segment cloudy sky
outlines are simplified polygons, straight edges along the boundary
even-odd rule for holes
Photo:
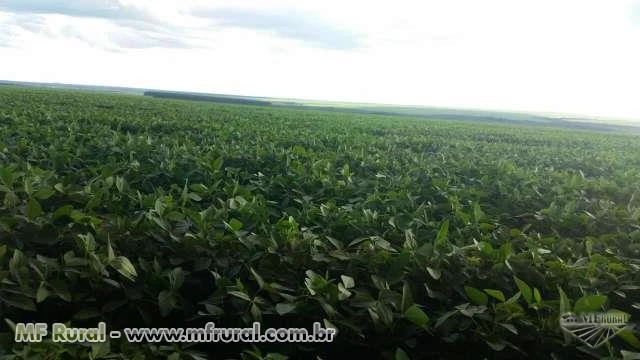
[[[0,79],[9,80],[104,85],[309,99],[563,113],[640,119],[640,0],[532,0],[351,1],[343,0],[301,1],[107,0],[0,0]]]

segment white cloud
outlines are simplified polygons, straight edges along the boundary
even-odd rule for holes
[[[252,30],[260,32],[264,31],[279,37],[298,40],[309,45],[330,49],[353,49],[359,47],[359,35],[346,28],[342,28],[321,19],[316,16],[294,8],[274,9],[252,9],[197,7],[192,12],[193,16],[210,20],[212,26]]]
[[[65,11],[68,7],[52,8],[51,1],[39,8],[38,1],[30,0],[17,9],[9,7],[6,0],[0,6],[0,79],[112,85],[253,95],[459,107],[572,113],[603,116],[640,118],[640,103],[633,98],[640,80],[640,48],[640,24],[637,18],[638,1],[465,1],[459,0],[418,2],[403,0],[391,2],[338,1],[306,2],[280,1],[216,1],[214,6],[209,2],[195,0],[121,1],[118,7],[105,10],[106,0],[100,1],[94,9],[85,2],[81,11]],[[29,16],[38,16],[42,23],[35,27],[27,20]]]

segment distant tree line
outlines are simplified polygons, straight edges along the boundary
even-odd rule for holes
[[[186,100],[201,101],[221,103],[240,104],[250,105],[271,106],[272,104],[267,101],[228,97],[224,97],[208,95],[193,94],[177,92],[172,92],[146,91],[143,95],[158,98],[162,98]]]

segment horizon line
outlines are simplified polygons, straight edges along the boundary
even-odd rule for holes
[[[411,109],[423,109],[446,110],[490,112],[509,114],[527,115],[537,117],[562,120],[587,121],[606,121],[630,123],[636,122],[640,123],[640,118],[628,117],[613,117],[598,115],[591,115],[567,112],[540,111],[530,110],[506,109],[463,107],[451,107],[435,105],[425,105],[390,103],[361,101],[327,100],[306,98],[288,97],[278,97],[211,92],[207,92],[187,90],[166,89],[112,85],[70,83],[64,82],[50,82],[34,81],[12,80],[0,79],[0,83],[31,84],[48,86],[48,85],[71,86],[134,90],[143,91],[154,91],[177,92],[191,94],[226,96],[257,99],[265,99],[285,101],[317,102],[322,103],[335,103],[349,105],[358,105],[388,107],[401,107]],[[329,104],[318,106],[329,106]]]

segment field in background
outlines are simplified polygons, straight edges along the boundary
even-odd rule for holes
[[[484,357],[495,359],[536,358],[572,359],[606,357],[621,358],[621,351],[640,351],[637,329],[623,331],[606,346],[593,350],[563,335],[557,323],[561,311],[600,311],[616,309],[640,320],[640,137],[610,128],[603,132],[551,123],[451,120],[279,107],[210,103],[126,95],[2,86],[0,92],[0,313],[7,321],[0,325],[0,355],[49,353],[61,358],[100,358],[115,353],[127,358],[201,359],[208,356],[253,359],[310,358],[313,353],[330,360],[355,351],[366,358],[403,359]],[[226,327],[243,327],[260,320],[264,327],[310,327],[316,320],[339,331],[334,344],[223,344],[155,346],[151,344],[126,344],[122,339],[88,347],[54,343],[16,344],[11,341],[10,324],[24,321],[67,322],[83,328],[105,320],[110,329],[129,327],[199,327],[209,320]]]
[[[598,130],[603,131],[622,131],[640,134],[640,119],[612,119],[562,114],[538,114],[518,112],[444,108],[417,106],[406,106],[364,103],[277,98],[199,93],[116,87],[61,84],[51,84],[5,81],[0,80],[0,85],[35,87],[47,87],[53,89],[62,89],[106,93],[114,93],[152,96],[162,98],[167,98],[224,103],[270,106],[284,108],[358,113],[363,114],[398,115],[430,119],[463,120],[481,122],[493,122],[539,124],[546,124],[559,127]]]

